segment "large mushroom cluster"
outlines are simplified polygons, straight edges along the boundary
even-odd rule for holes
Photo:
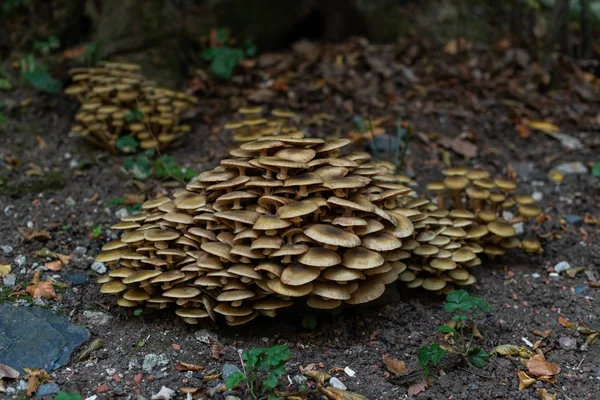
[[[367,153],[355,152],[343,155],[341,150],[350,142],[345,139],[325,140],[305,137],[300,133],[288,133],[244,143],[214,170],[204,172],[172,196],[149,200],[142,205],[142,213],[126,217],[111,229],[123,230],[122,238],[107,243],[96,260],[110,264],[111,270],[102,280],[101,292],[115,294],[120,306],[163,308],[174,305],[176,314],[193,324],[204,318],[216,319],[220,313],[229,325],[245,324],[260,314],[274,316],[277,309],[302,301],[312,308],[331,309],[345,303],[354,305],[374,300],[383,294],[387,285],[399,280],[408,285],[442,293],[454,285],[469,285],[476,281],[468,269],[482,262],[476,255],[486,250],[480,238],[490,236],[490,242],[501,237],[490,226],[485,235],[470,235],[471,228],[478,226],[476,215],[459,208],[449,211],[417,195],[408,185],[412,183],[407,177],[392,174],[388,163],[372,161]]]
[[[231,131],[233,135],[233,140],[237,143],[243,143],[253,141],[265,136],[272,136],[282,134],[287,134],[298,131],[296,124],[297,117],[295,113],[289,110],[277,109],[273,109],[268,116],[262,106],[252,106],[248,107],[243,107],[238,110],[235,119],[226,123],[222,126],[226,131]]]
[[[140,65],[114,62],[101,62],[97,67],[87,68],[74,68],[69,70],[73,83],[64,90],[66,94],[75,98],[82,105],[75,116],[75,122],[71,129],[71,135],[82,137],[101,147],[118,152],[117,141],[120,137],[130,135],[136,139],[142,149],[162,149],[173,143],[190,131],[190,127],[180,123],[182,114],[191,109],[197,102],[196,98],[185,93],[159,87],[152,81],[142,76]]]

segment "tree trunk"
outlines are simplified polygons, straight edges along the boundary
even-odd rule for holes
[[[589,0],[581,0],[581,23],[582,45],[580,57],[584,59],[588,59],[592,57],[592,49],[593,43],[592,28],[590,18],[590,9]]]
[[[569,0],[556,0],[553,7],[551,19],[547,32],[545,40],[543,66],[547,72],[551,72],[553,69],[553,54],[561,42],[563,47],[568,46],[568,38],[563,37],[568,35]],[[563,48],[562,51],[568,51],[568,48]]]

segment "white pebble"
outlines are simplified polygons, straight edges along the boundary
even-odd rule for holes
[[[94,262],[91,267],[93,271],[101,275],[105,274],[107,270],[107,269],[104,263],[100,262]]]

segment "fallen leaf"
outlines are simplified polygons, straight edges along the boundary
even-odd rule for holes
[[[162,386],[159,392],[151,397],[151,400],[169,400],[175,395],[175,391],[171,389],[164,386]]]
[[[586,270],[586,267],[578,267],[574,268],[570,268],[565,271],[565,273],[568,277],[573,278],[575,278],[577,274]]]
[[[56,255],[57,257],[63,265],[68,265],[70,261],[70,257],[69,255],[65,255],[58,253]]]
[[[563,317],[559,317],[557,321],[559,324],[568,329],[570,329],[583,334],[585,335],[589,335],[597,333],[599,331],[590,329],[585,323],[578,322],[574,323],[570,321]]]
[[[555,133],[560,131],[559,127],[551,123],[544,121],[529,121],[528,124],[529,127],[546,133]]]
[[[516,129],[517,132],[520,137],[524,139],[528,138],[531,134],[531,132],[529,128],[526,125],[522,124],[517,124]]]
[[[99,196],[100,195],[96,192],[93,196],[88,199],[87,198],[87,202],[92,203],[96,202],[98,200]]]
[[[40,149],[42,150],[48,147],[48,146],[45,140],[39,135],[38,134],[35,138]]]
[[[518,375],[519,385],[518,390],[521,391],[529,387],[535,383],[536,381],[537,380],[529,376],[523,371],[520,371],[516,374]]]
[[[317,370],[309,371],[303,370],[305,371],[300,370],[304,375],[317,382],[321,384],[323,384],[331,378],[331,375],[328,374],[322,371]]]
[[[501,345],[494,348],[489,354],[498,354],[504,356],[509,356],[518,355],[524,358],[532,358],[535,354],[524,346],[520,346],[509,344]]]
[[[219,373],[210,375],[204,375],[203,380],[204,383],[209,382],[213,380],[218,379],[222,376],[222,372]]]
[[[99,386],[92,390],[95,392],[98,393],[105,393],[109,391],[110,389],[109,385],[105,383],[104,384]]]
[[[425,391],[427,387],[427,382],[423,381],[419,382],[415,382],[410,384],[408,388],[408,395],[411,396],[416,396],[416,395]]]
[[[459,40],[454,39],[447,42],[443,49],[444,52],[448,54],[454,55],[458,53],[459,49],[463,51],[467,50],[471,50],[472,46],[470,42],[465,39],[461,37]]]
[[[15,379],[19,377],[20,373],[8,365],[2,364],[0,362],[0,380],[5,379]]]
[[[44,264],[45,267],[52,271],[59,271],[62,269],[63,265],[63,263],[59,260],[55,260],[57,261],[52,261]]]
[[[135,204],[144,202],[146,198],[146,196],[144,193],[140,194],[132,194],[126,193],[122,196],[125,197],[125,205],[133,205]]]
[[[545,358],[543,354],[539,353],[527,361],[527,367],[530,373],[536,376],[549,376],[556,375],[560,372],[561,368],[559,364],[553,363],[548,362]]]
[[[551,334],[552,330],[548,329],[549,330],[540,331],[542,330],[532,330],[532,333],[537,336],[541,336],[540,337],[546,338]]]
[[[564,178],[563,174],[556,170],[552,170],[548,175],[549,179],[553,181],[558,183],[562,181]]]
[[[458,138],[454,138],[442,137],[438,139],[438,143],[443,147],[449,149],[462,156],[466,158],[471,158],[475,157],[478,153],[478,147],[471,142]]]
[[[205,369],[205,367],[200,365],[197,365],[189,363],[184,363],[179,361],[176,365],[176,369],[179,371],[201,371]]]
[[[192,395],[196,393],[200,390],[200,388],[186,387],[180,387],[179,390],[180,391],[184,394],[192,394]]]
[[[584,217],[584,222],[585,224],[594,225],[600,225],[600,218],[594,216],[589,214],[586,214]]]
[[[52,281],[45,281],[27,287],[26,291],[31,294],[31,296],[35,299],[41,298],[45,298],[52,299],[57,297],[54,288]]]
[[[556,400],[557,396],[557,394],[552,394],[547,391],[547,389],[543,388],[538,388],[537,387],[536,392],[540,397],[540,400]]]
[[[383,361],[389,371],[395,374],[396,376],[404,374],[408,372],[408,368],[406,366],[405,362],[401,360],[395,358],[391,358],[388,354],[384,354],[386,355],[383,355]]]
[[[2,278],[10,274],[11,270],[11,266],[8,264],[0,264],[0,278]]]
[[[23,367],[24,372],[26,373],[25,380],[27,380],[27,384],[26,393],[28,396],[32,396],[36,392],[40,385],[46,382],[50,377],[48,373],[43,369],[35,369]]]
[[[369,400],[365,396],[346,390],[339,389],[329,386],[327,388],[323,388],[320,384],[318,387],[318,391],[326,396],[330,400]]]
[[[33,230],[26,228],[22,227],[18,227],[17,230],[27,241],[36,240],[41,241],[45,241],[50,239],[51,237],[49,233],[50,232],[44,231]]]
[[[211,354],[211,358],[216,359],[216,360],[220,359],[221,346],[219,342],[215,339],[211,337],[209,337],[210,348]]]

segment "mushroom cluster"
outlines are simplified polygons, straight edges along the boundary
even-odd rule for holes
[[[181,115],[192,108],[197,102],[196,98],[185,93],[159,87],[152,81],[142,76],[140,65],[114,62],[101,62],[97,67],[87,68],[74,68],[69,70],[73,83],[64,90],[66,94],[75,98],[82,105],[75,116],[75,122],[71,129],[71,135],[82,137],[101,147],[118,152],[117,141],[120,137],[129,135],[135,137],[142,149],[164,148],[176,141],[190,131],[190,127],[180,123]]]
[[[227,122],[223,127],[224,129],[232,132],[234,142],[239,143],[243,143],[253,141],[265,136],[272,136],[282,134],[287,134],[299,131],[295,124],[296,118],[296,114],[292,111],[280,109],[273,109],[269,115],[265,115],[264,107],[256,106],[250,107],[243,107],[238,110],[235,120]]]
[[[341,149],[350,143],[347,139],[326,140],[305,137],[299,132],[262,137],[230,151],[231,158],[222,160],[217,168],[203,173],[171,197],[162,197],[144,202],[141,213],[124,218],[111,228],[124,231],[122,237],[107,243],[95,261],[108,263],[111,270],[101,281],[101,292],[117,295],[120,306],[162,308],[174,305],[176,314],[193,325],[203,318],[216,319],[220,313],[229,325],[244,324],[259,315],[275,316],[276,310],[304,300],[310,308],[331,309],[345,303],[354,305],[374,300],[383,294],[387,285],[399,280],[407,285],[442,293],[455,285],[468,285],[476,282],[468,269],[482,262],[477,255],[485,250],[479,239],[485,235],[472,236],[469,232],[477,219],[458,209],[449,211],[416,194],[408,185],[413,183],[409,178],[393,174],[389,163],[372,161],[367,153],[357,151],[342,156]]]

